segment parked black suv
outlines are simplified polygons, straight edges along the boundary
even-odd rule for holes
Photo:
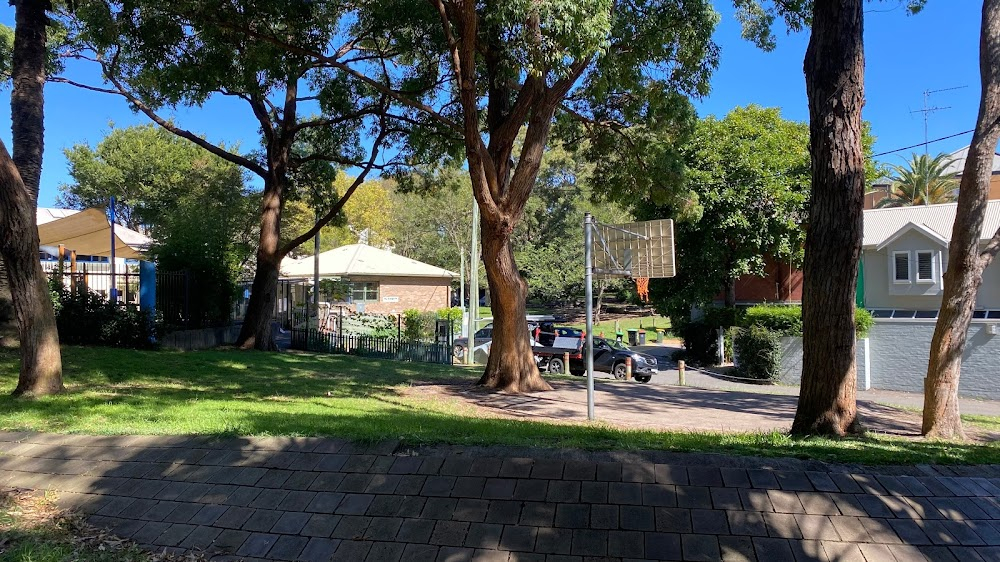
[[[617,379],[624,380],[626,376],[626,358],[632,358],[632,375],[639,383],[647,383],[658,370],[657,360],[653,356],[637,352],[632,350],[622,342],[594,337],[594,370],[610,373]],[[570,372],[574,375],[581,376],[586,374],[585,353],[583,359],[570,358]]]

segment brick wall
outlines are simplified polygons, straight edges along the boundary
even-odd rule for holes
[[[923,381],[926,375],[930,344],[935,326],[934,322],[898,321],[878,319],[870,333],[872,384],[874,388],[919,392],[923,392]],[[959,388],[960,396],[972,398],[1000,399],[1000,336],[988,335],[989,321],[972,323],[968,333],[966,350],[963,355]]]
[[[379,282],[379,300],[375,302],[367,302],[364,307],[366,313],[387,314],[399,314],[409,309],[415,309],[425,312],[433,312],[449,306],[451,293],[451,280],[446,278],[366,277],[352,277],[352,282]]]
[[[788,302],[795,303],[801,302],[803,277],[801,271],[793,268],[787,263],[783,263],[768,257],[765,262],[765,276],[744,275],[735,282],[736,303]],[[724,302],[725,294],[720,292],[715,300],[720,303]]]

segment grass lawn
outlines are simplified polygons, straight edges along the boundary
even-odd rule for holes
[[[623,318],[619,319],[618,323],[623,333],[630,329],[642,329],[647,331],[647,341],[657,338],[650,332],[659,329],[665,329],[669,331],[671,327],[671,323],[669,318],[653,314],[647,316]],[[616,321],[612,320],[608,320],[594,324],[594,334],[604,333],[606,337],[613,338],[615,335],[615,329]],[[571,324],[571,326],[581,329],[585,327],[584,323]]]
[[[7,396],[16,383],[16,355],[0,351],[0,429],[95,434],[183,434],[336,436],[366,441],[396,438],[409,445],[433,444],[500,445],[602,449],[651,449],[808,458],[836,461],[874,463],[1000,463],[1000,447],[908,440],[876,436],[853,440],[794,439],[780,433],[721,434],[619,429],[602,424],[537,422],[487,417],[458,399],[424,398],[404,393],[413,382],[456,378],[474,382],[479,372],[448,366],[368,360],[347,356],[263,353],[222,350],[183,353],[64,347],[65,394],[33,401],[15,400]]]

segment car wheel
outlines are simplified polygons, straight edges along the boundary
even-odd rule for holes
[[[460,359],[464,359],[466,352],[465,346],[459,345],[455,345],[453,348],[453,354],[455,358]]]
[[[651,380],[651,376],[646,375],[648,376],[638,376],[634,378],[640,383],[647,383]]]
[[[617,363],[613,368],[613,375],[616,379],[621,380],[625,380],[626,376],[626,365],[623,363]]]
[[[554,357],[549,360],[548,365],[548,372],[552,374],[561,374],[565,373],[565,365],[563,359],[558,357]]]

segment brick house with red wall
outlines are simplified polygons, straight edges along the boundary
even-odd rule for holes
[[[735,295],[737,305],[757,304],[762,302],[796,304],[801,303],[803,275],[801,271],[793,267],[789,263],[780,261],[770,257],[765,257],[764,276],[748,275],[740,277],[735,284]],[[716,299],[716,303],[721,305],[724,301],[725,294],[720,292]]]
[[[321,279],[339,279],[348,283],[348,294],[345,305],[358,312],[399,315],[406,310],[415,309],[424,312],[433,312],[450,306],[452,281],[460,277],[457,273],[399,255],[389,251],[362,244],[354,244],[333,249],[319,255]],[[314,274],[314,256],[309,256],[298,260],[287,258],[282,262],[281,269],[282,279],[300,279],[309,284]]]

